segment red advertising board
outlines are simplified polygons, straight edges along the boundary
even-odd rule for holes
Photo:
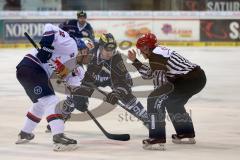
[[[240,20],[238,19],[234,20],[234,19],[232,20],[201,20],[200,23],[200,40],[203,41],[240,41]]]

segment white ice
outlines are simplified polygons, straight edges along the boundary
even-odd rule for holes
[[[240,100],[240,52],[238,47],[195,47],[171,47],[192,61],[200,65],[205,70],[207,77],[207,84],[203,91],[192,98],[186,106],[187,110],[191,112],[196,132],[197,145],[177,145],[172,143],[170,136],[174,131],[171,123],[167,121],[167,138],[166,151],[147,151],[142,149],[141,140],[147,137],[148,133],[141,123],[133,119],[133,121],[121,121],[120,114],[124,116],[125,112],[121,107],[116,109],[104,116],[97,118],[100,122],[109,132],[116,133],[127,133],[131,134],[131,140],[127,142],[112,141],[105,138],[101,132],[92,121],[78,122],[67,122],[65,129],[67,135],[78,140],[78,150],[70,152],[57,153],[52,151],[51,139],[51,135],[45,133],[46,120],[44,118],[34,132],[36,137],[31,143],[23,145],[15,145],[14,143],[20,130],[23,125],[24,118],[27,110],[31,105],[30,101],[15,77],[15,66],[22,58],[27,53],[28,49],[0,49],[0,160],[76,160],[139,160],[151,159],[174,160],[182,160],[191,159],[198,160],[202,159],[221,160],[235,160],[240,158],[240,108],[239,104]],[[90,102],[90,108],[94,108],[94,102],[99,103],[99,100],[93,99]],[[146,99],[141,99],[142,103],[146,105]]]

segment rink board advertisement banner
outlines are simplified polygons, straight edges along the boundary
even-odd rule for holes
[[[201,20],[200,23],[201,28],[200,35],[200,40],[203,41],[240,41],[240,20],[238,19],[235,19],[231,20]]]
[[[2,25],[0,28],[0,32],[2,27],[2,30],[1,37],[3,41],[8,43],[20,42],[25,42],[27,41],[24,35],[24,32],[26,32],[34,38],[34,40],[39,40],[43,33],[44,25],[48,23],[52,23],[56,25],[59,25],[64,20],[39,20],[33,19],[35,20],[28,19],[30,20],[4,20],[2,21]]]
[[[132,20],[120,19],[116,19],[111,21],[106,19],[102,19],[100,20],[89,20],[94,29],[96,38],[97,38],[103,33],[111,32],[116,38],[116,40],[120,42],[124,40],[135,42],[138,37],[146,33],[151,32],[156,33],[160,40],[173,41],[199,41],[200,37],[199,36],[199,21],[189,21],[191,20],[186,21],[180,20],[172,21],[168,20],[160,21],[161,20],[153,21],[150,19]],[[26,42],[26,38],[24,36],[24,32],[28,32],[35,40],[39,40],[42,34],[45,23],[52,23],[58,25],[65,20],[44,20],[28,19],[26,20],[3,20],[2,25],[2,29],[3,31],[1,35],[3,41],[9,43],[22,42]]]
[[[98,38],[102,33],[106,33],[111,32],[115,37],[117,41],[124,41],[122,40],[134,41],[137,39],[136,38],[145,33],[152,32],[153,32],[153,22],[148,20],[125,20],[117,19],[113,20],[104,19],[100,20],[91,20],[90,19],[89,24],[90,22],[95,32],[95,36]]]
[[[93,27],[95,31],[95,36],[99,38],[99,35],[103,33],[110,32],[116,37],[117,41],[120,41],[127,40],[135,42],[137,38],[146,33],[151,32],[155,33],[159,39],[159,40],[176,41],[199,41],[200,39],[199,29],[200,25],[199,20],[186,20],[188,21],[181,20],[177,20],[173,21],[169,20],[162,20],[142,19],[135,19],[133,18],[129,20],[130,19],[119,19],[121,18],[110,21],[110,20],[105,19],[101,20],[91,20],[89,21]]]
[[[166,41],[199,41],[200,39],[199,33],[200,27],[200,25],[199,20],[173,20],[175,21],[169,20],[159,20],[154,23],[154,32],[159,38],[160,42],[161,40]]]

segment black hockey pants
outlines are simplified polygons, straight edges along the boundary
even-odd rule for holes
[[[149,138],[161,138],[166,139],[165,122],[165,110],[167,111],[170,118],[177,134],[189,134],[195,136],[195,133],[191,117],[189,115],[186,111],[184,106],[191,97],[196,94],[202,90],[206,83],[206,77],[204,71],[200,67],[196,67],[194,70],[183,76],[176,79],[173,83],[169,83],[154,90],[149,96],[147,101],[147,105],[148,115],[150,119]]]

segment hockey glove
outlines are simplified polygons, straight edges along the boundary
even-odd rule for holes
[[[40,50],[39,48],[39,50],[36,56],[37,56],[38,59],[43,63],[47,63],[47,62],[52,56],[52,55],[54,48],[51,46],[43,46],[43,48],[42,46]]]
[[[76,109],[82,112],[83,112],[87,111],[88,107],[88,97],[77,95],[79,96],[73,96],[74,105]]]
[[[106,102],[111,103],[109,104],[115,105],[118,101],[118,94],[116,92],[113,92],[109,93],[106,97]]]

